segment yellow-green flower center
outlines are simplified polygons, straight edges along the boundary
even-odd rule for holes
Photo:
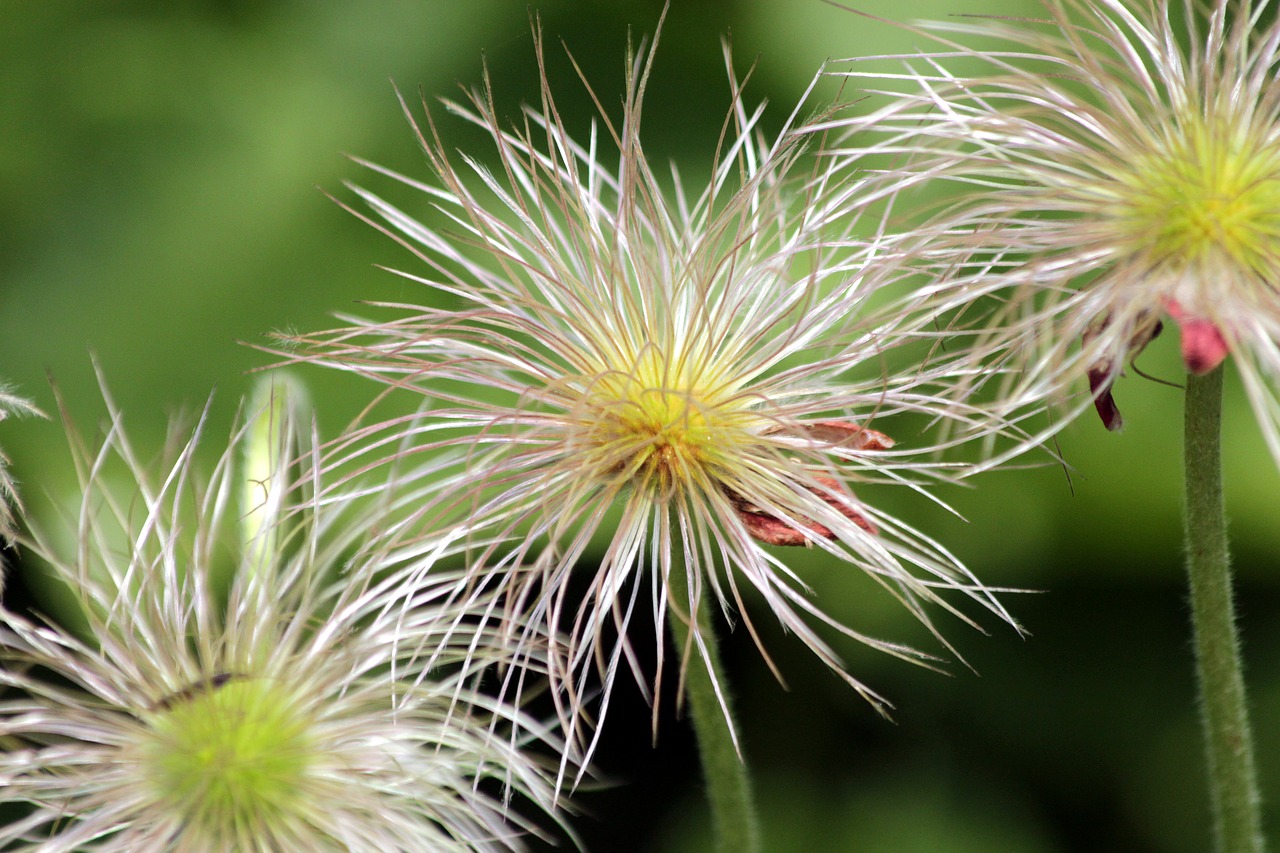
[[[314,750],[309,734],[309,721],[278,685],[264,679],[232,678],[219,686],[210,680],[165,701],[150,720],[152,738],[144,745],[142,761],[158,804],[163,804],[195,838],[234,839],[242,831],[253,837],[265,837],[262,828],[290,823],[289,815],[297,810]]]
[[[1153,263],[1198,266],[1224,264],[1269,276],[1280,253],[1280,143],[1224,130],[1225,122],[1196,121],[1147,155],[1133,159],[1122,178],[1123,202],[1117,216],[1118,235],[1140,246]]]
[[[683,360],[674,366],[652,348],[629,364],[627,370],[603,371],[589,390],[591,463],[599,479],[613,481],[620,476],[658,499],[668,499],[696,481],[705,482],[717,478],[716,472],[732,464],[736,454],[751,441],[752,432],[762,421],[734,390],[704,364],[696,366]]]

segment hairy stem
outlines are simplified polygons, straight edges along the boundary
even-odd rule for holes
[[[695,640],[691,640],[689,626],[674,612],[669,619],[678,654],[688,653],[688,664],[684,676],[684,698],[696,735],[708,798],[712,812],[717,853],[757,853],[760,849],[760,832],[749,773],[735,741],[731,699],[721,663],[715,634],[709,625],[707,595],[699,595],[691,612],[689,605],[689,590],[683,578],[670,584],[681,610],[695,619],[706,653],[704,658]]]
[[[1221,853],[1261,853],[1265,848],[1261,830],[1260,803],[1237,631],[1222,485],[1220,424],[1222,405],[1223,369],[1218,368],[1204,376],[1189,376],[1185,412],[1185,526],[1187,565],[1203,726],[1205,735],[1216,852]]]

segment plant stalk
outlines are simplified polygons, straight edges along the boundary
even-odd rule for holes
[[[735,744],[732,702],[720,658],[716,636],[708,618],[708,595],[701,594],[690,611],[687,578],[680,578],[669,585],[681,610],[695,620],[706,651],[705,660],[695,642],[689,650],[684,678],[684,699],[696,736],[708,799],[712,813],[717,853],[759,853],[760,833],[749,771]],[[683,655],[690,641],[689,627],[676,612],[668,614],[677,653]],[[718,683],[724,704],[715,691]]]
[[[1221,429],[1223,370],[1221,366],[1206,375],[1188,377],[1185,408],[1185,516],[1186,555],[1202,720],[1206,748],[1216,853],[1263,853],[1265,846],[1261,829],[1260,800],[1237,629],[1222,484]]]

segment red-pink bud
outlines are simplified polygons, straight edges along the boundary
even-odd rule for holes
[[[1196,375],[1202,375],[1215,369],[1229,354],[1229,347],[1217,325],[1208,319],[1189,315],[1176,300],[1170,298],[1164,300],[1166,311],[1180,325],[1182,357],[1188,371]]]

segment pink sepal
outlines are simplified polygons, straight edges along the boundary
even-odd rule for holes
[[[1179,324],[1181,336],[1181,347],[1184,363],[1189,372],[1196,375],[1202,375],[1215,369],[1229,354],[1229,347],[1217,325],[1208,319],[1189,315],[1176,300],[1167,297],[1163,302],[1167,313]]]

